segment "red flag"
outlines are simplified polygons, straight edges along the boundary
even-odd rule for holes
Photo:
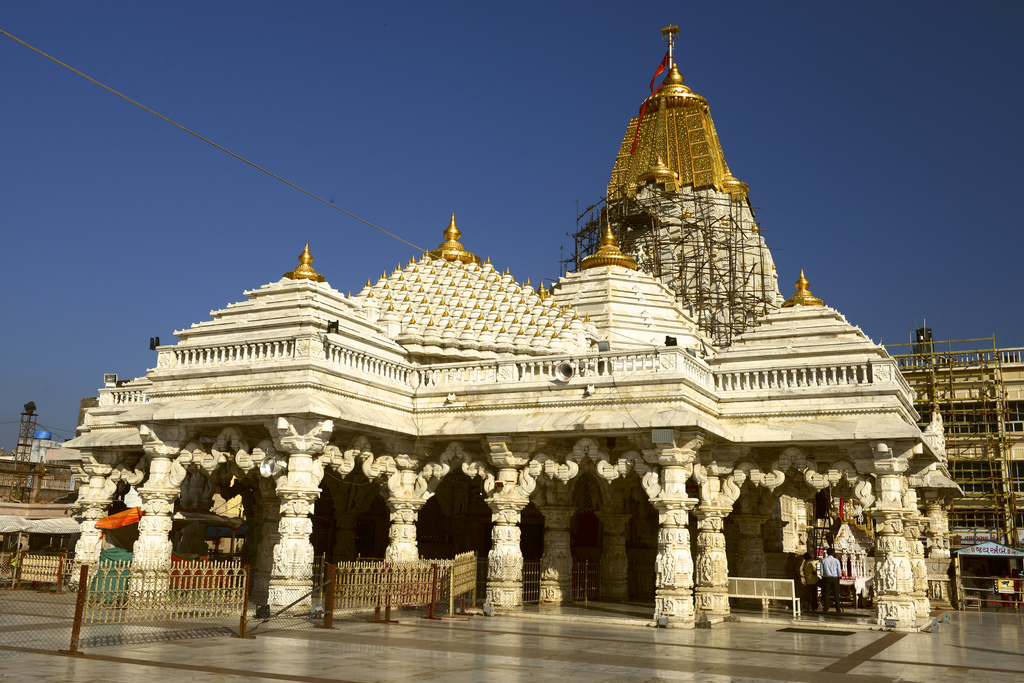
[[[669,61],[669,54],[667,51],[666,54],[653,75],[650,84],[650,91],[654,94],[654,82],[658,76],[667,68]],[[631,156],[634,154],[638,139],[640,128],[644,117],[647,101],[646,99],[641,108],[639,118],[633,143],[631,147]]]
[[[651,80],[650,85],[650,89],[653,94],[654,88],[654,82],[657,77],[667,68],[669,60],[669,56],[668,51],[665,56],[655,72]]]

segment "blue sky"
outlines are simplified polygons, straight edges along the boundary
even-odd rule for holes
[[[708,99],[729,165],[749,189],[787,296],[802,266],[814,292],[877,340],[901,343],[925,318],[939,339],[995,336],[1002,347],[1024,346],[1024,329],[1019,306],[1022,69],[1024,2],[790,3],[583,3],[5,2],[0,28],[339,206],[429,249],[437,245],[453,210],[467,246],[523,280],[558,277],[559,250],[575,227],[576,201],[585,207],[603,194],[627,120],[636,113],[664,49],[658,28],[672,22],[681,26],[677,60],[689,86]],[[136,378],[156,363],[149,336],[163,340],[295,266],[305,241],[332,286],[347,292],[414,255],[414,250],[252,169],[0,35],[1,206],[0,295],[0,446],[13,448],[22,403],[36,401],[41,423],[71,434],[81,397],[95,396],[105,371]]]

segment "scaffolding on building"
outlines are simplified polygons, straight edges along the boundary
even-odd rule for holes
[[[610,202],[606,197],[578,213],[576,231],[567,235],[573,239],[572,251],[562,262],[562,272],[579,269],[582,259],[597,249],[604,230],[610,225],[623,251],[637,259],[638,269],[661,280],[676,296],[684,310],[688,310],[699,328],[719,347],[729,346],[739,334],[753,326],[774,302],[776,289],[774,267],[746,197],[718,192],[712,188],[669,191],[653,183],[634,195],[624,194]]]
[[[1021,364],[1020,349],[999,350],[993,337],[959,340],[933,341],[930,328],[921,328],[915,332],[914,343],[886,345],[915,393],[915,405],[924,429],[937,412],[942,418],[950,474],[963,490],[964,496],[953,501],[950,517],[954,545],[959,536],[962,546],[985,540],[995,540],[1012,545],[1020,545],[1019,531],[1024,531],[1018,511],[1015,461],[1012,450],[1022,435],[1010,428],[1020,423],[1009,419],[1010,405],[1004,376],[1006,363]]]

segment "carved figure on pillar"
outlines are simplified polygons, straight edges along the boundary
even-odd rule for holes
[[[907,511],[907,515],[904,522],[904,531],[908,544],[913,576],[913,590],[911,594],[915,607],[916,616],[920,619],[927,618],[931,610],[928,594],[928,571],[924,555],[924,546],[920,539],[925,518],[918,513],[916,493],[913,488],[909,488],[905,494]]]
[[[544,542],[541,566],[540,603],[550,605],[573,604],[572,579],[572,566],[570,524],[575,508],[571,506],[568,487],[564,483],[557,480],[549,480],[544,490],[546,501],[537,505],[544,518]]]
[[[629,563],[626,547],[626,526],[631,516],[617,512],[598,512],[603,528],[603,538],[601,560],[601,578],[600,591],[602,600],[617,601],[627,600],[629,596],[628,583],[628,567]]]

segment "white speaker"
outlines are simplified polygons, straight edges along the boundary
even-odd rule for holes
[[[575,369],[569,362],[564,362],[555,367],[555,374],[558,381],[567,382],[572,379],[575,374]]]

